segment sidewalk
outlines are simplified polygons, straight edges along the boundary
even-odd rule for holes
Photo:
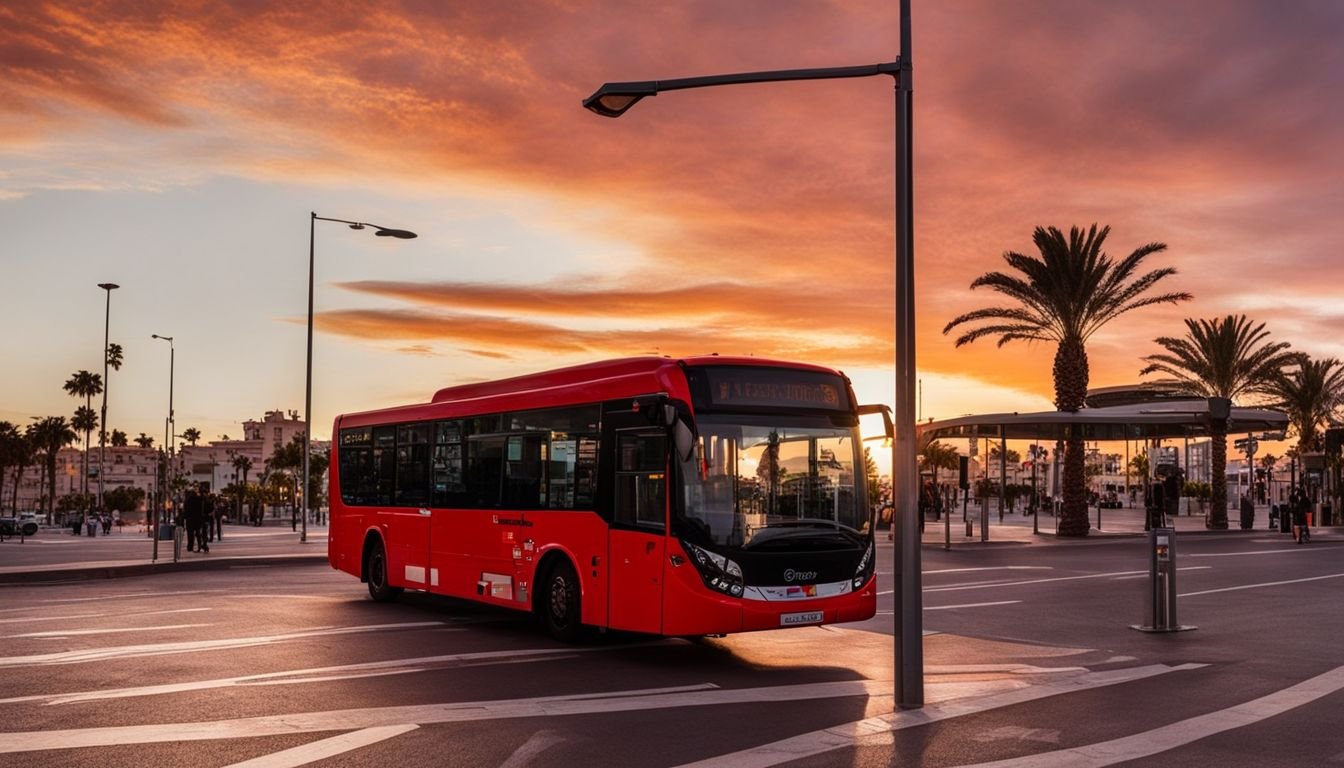
[[[1006,512],[1000,522],[995,501],[991,500],[988,515],[989,526],[987,541],[982,541],[980,506],[968,505],[966,512],[972,523],[972,534],[968,536],[961,508],[954,509],[950,518],[950,542],[952,546],[1019,545],[1062,545],[1090,541],[1143,537],[1145,512],[1142,508],[1103,509],[1099,511],[1094,507],[1089,508],[1090,531],[1087,537],[1056,537],[1057,517],[1043,513],[1036,524],[1040,533],[1033,533],[1033,516]],[[1225,530],[1206,529],[1204,515],[1167,517],[1167,526],[1176,528],[1177,534],[1211,536],[1281,536],[1291,541],[1291,535],[1268,529],[1268,506],[1257,506],[1253,529],[1243,530],[1239,527],[1239,512],[1232,510],[1229,515],[1229,528]],[[947,522],[943,520],[926,520],[922,541],[924,546],[943,546],[948,540]],[[1344,528],[1311,526],[1312,539],[1344,536]]]
[[[284,564],[327,564],[327,527],[310,524],[307,530],[307,542],[303,542],[287,521],[269,521],[263,526],[224,524],[222,537],[210,543],[208,553],[186,551],[184,542],[178,562],[174,562],[174,541],[158,541],[158,560],[152,560],[154,542],[145,531],[130,526],[94,537],[71,535],[69,528],[44,528],[35,536],[22,540],[16,536],[0,542],[0,585],[63,582],[183,571]]]

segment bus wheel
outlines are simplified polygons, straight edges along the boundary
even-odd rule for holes
[[[549,571],[545,584],[545,604],[542,611],[542,619],[549,634],[555,638],[564,641],[573,641],[579,637],[581,629],[580,619],[581,613],[579,585],[577,575],[568,562],[561,560]]]
[[[379,542],[374,544],[368,558],[367,571],[367,579],[369,594],[375,602],[391,602],[402,592],[401,588],[388,586],[387,561],[385,550],[383,543]]]

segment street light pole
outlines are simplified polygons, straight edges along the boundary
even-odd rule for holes
[[[164,448],[165,464],[163,472],[165,486],[162,502],[166,511],[168,495],[172,491],[173,485],[168,473],[172,466],[171,437],[174,433],[174,410],[173,401],[175,354],[175,350],[172,337],[152,334],[151,338],[166,341],[170,344],[170,378],[168,415],[165,421],[165,433]],[[150,531],[153,537],[152,560],[156,562],[158,553],[158,536],[159,520],[158,509],[156,506]]]
[[[307,492],[310,476],[310,448],[311,432],[313,427],[311,409],[312,383],[312,362],[314,307],[315,229],[315,222],[320,220],[347,224],[351,229],[362,230],[368,227],[373,228],[376,236],[403,239],[412,239],[417,237],[416,233],[406,230],[383,227],[369,223],[322,217],[318,216],[315,212],[310,212],[310,244],[307,299],[307,323],[306,356],[303,458],[303,493],[302,526],[300,537],[301,542],[307,542],[306,522],[308,515],[309,494]]]
[[[900,0],[900,56],[896,61],[863,66],[739,73],[654,81],[605,83],[582,103],[584,107],[603,117],[620,117],[638,101],[665,91],[727,85],[890,75],[896,80],[895,150],[895,390],[893,464],[893,500],[897,517],[897,589],[899,608],[895,611],[897,704],[902,708],[923,707],[923,666],[922,607],[915,422],[916,384],[914,314],[912,96],[911,25],[910,0]]]
[[[98,283],[99,288],[105,290],[106,295],[105,310],[105,337],[103,351],[104,368],[103,377],[103,394],[99,426],[100,436],[100,444],[98,474],[98,495],[97,504],[100,515],[103,506],[105,441],[107,433],[106,417],[107,413],[107,395],[109,387],[108,370],[109,362],[108,358],[110,323],[110,292],[120,287],[117,283]]]

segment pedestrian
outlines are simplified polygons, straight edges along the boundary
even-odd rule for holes
[[[194,483],[187,490],[183,506],[183,523],[186,529],[188,551],[195,551],[199,545],[202,552],[208,552],[205,541],[200,536],[204,519],[204,501],[199,491],[199,486]]]
[[[85,522],[88,536],[92,537],[96,536],[99,523],[99,518],[97,512],[95,511],[86,516],[86,520]]]
[[[213,540],[222,540],[222,525],[225,514],[227,508],[224,499],[217,494],[212,497],[214,501],[213,506],[212,520],[214,528]]]
[[[1244,530],[1249,530],[1253,528],[1254,520],[1254,503],[1252,499],[1251,493],[1249,490],[1243,493],[1240,502],[1240,527]]]
[[[1309,525],[1309,517],[1312,504],[1308,495],[1299,491],[1296,504],[1293,509],[1292,530],[1295,541],[1299,544],[1305,543],[1310,538]]]

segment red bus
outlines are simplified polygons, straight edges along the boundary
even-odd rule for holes
[[[330,469],[329,563],[365,581],[374,601],[392,600],[406,588],[534,612],[553,636],[571,640],[586,626],[674,636],[706,635],[863,620],[876,614],[874,536],[854,394],[847,377],[825,367],[754,359],[712,356],[681,359],[646,357],[612,360],[502,380],[441,389],[429,403],[340,416],[335,420]]]

